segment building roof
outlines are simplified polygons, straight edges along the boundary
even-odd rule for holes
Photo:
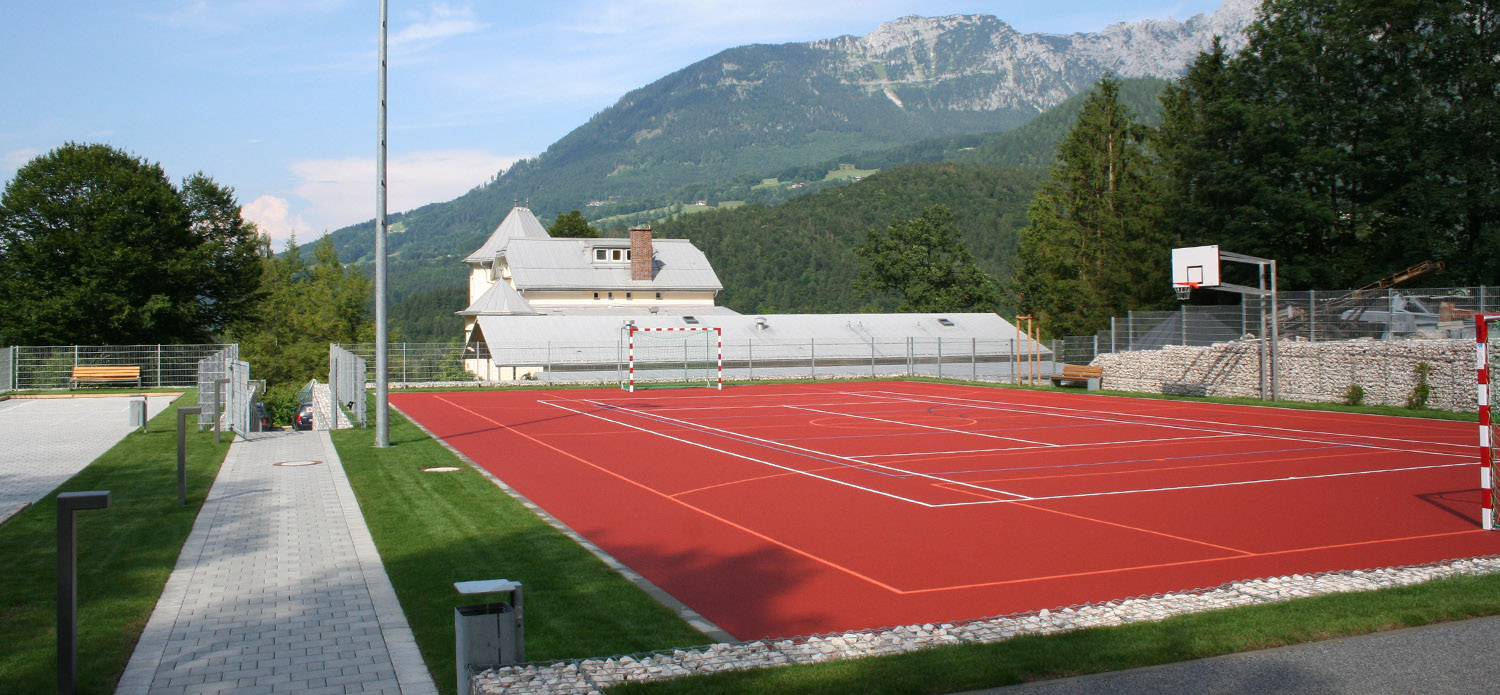
[[[617,342],[627,319],[638,328],[720,328],[727,356],[750,343],[816,343],[819,357],[839,357],[841,348],[851,356],[868,356],[871,342],[890,343],[915,338],[933,342],[937,338],[962,344],[965,351],[972,342],[982,351],[1011,353],[1017,341],[1024,350],[1026,338],[1009,322],[994,313],[827,314],[774,314],[756,315],[710,312],[714,306],[690,314],[698,322],[689,324],[682,315],[645,315],[479,316],[478,324],[492,352],[504,347],[525,347],[548,344]],[[1038,346],[1043,354],[1051,354],[1045,347]]]
[[[537,315],[538,313],[520,294],[504,281],[497,281],[468,308],[456,313],[461,316],[496,315]]]
[[[516,287],[522,291],[543,290],[611,290],[685,290],[718,292],[723,287],[704,254],[685,239],[653,239],[653,280],[632,280],[629,262],[594,262],[592,249],[598,246],[614,248],[628,247],[628,240],[613,239],[547,238],[512,238],[505,247],[504,254]]]
[[[465,259],[464,263],[491,263],[504,252],[511,239],[547,239],[551,236],[528,208],[517,206],[511,210],[481,247]]]

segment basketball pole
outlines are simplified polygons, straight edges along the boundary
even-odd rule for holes
[[[387,176],[387,50],[388,0],[380,0],[380,28],[378,58],[377,168],[376,215],[374,248],[375,264],[375,344],[376,420],[375,447],[389,448],[388,396],[388,347],[386,294]]]

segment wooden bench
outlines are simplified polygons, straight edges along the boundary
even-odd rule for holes
[[[133,382],[138,388],[140,384],[140,366],[78,366],[73,368],[69,385],[70,389],[79,384],[86,383],[104,383]]]
[[[1083,383],[1089,390],[1098,390],[1102,376],[1102,367],[1098,366],[1074,365],[1064,365],[1062,373],[1050,377],[1054,386],[1060,386]]]

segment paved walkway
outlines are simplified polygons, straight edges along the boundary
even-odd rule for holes
[[[110,397],[42,398],[11,398],[0,402],[0,501],[0,522],[43,498],[81,470],[135,429],[128,423],[129,401],[142,400],[141,396],[115,396]],[[148,420],[167,408],[176,396],[147,396]]]
[[[210,693],[331,693],[436,694],[327,431],[258,433],[233,445],[116,691],[119,695]]]
[[[1320,695],[1330,693],[1359,693],[1369,695],[1468,693],[1490,689],[1496,645],[1500,643],[1500,618],[1482,618],[1237,654],[1126,671],[1048,681],[970,693],[974,695],[1141,695],[1160,693],[1200,693],[1220,695],[1246,695],[1275,692],[1296,695]]]

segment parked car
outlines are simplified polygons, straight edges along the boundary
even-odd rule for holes
[[[273,429],[269,415],[263,402],[256,402],[252,404],[251,421],[251,427],[253,432],[265,432]]]
[[[313,427],[313,416],[312,407],[313,405],[311,401],[304,401],[299,406],[293,420],[293,427],[297,430],[311,430]]]

